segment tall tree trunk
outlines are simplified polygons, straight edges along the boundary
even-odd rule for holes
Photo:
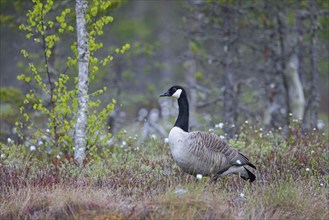
[[[89,67],[89,55],[90,57],[89,48],[89,44],[87,36],[86,23],[85,17],[87,6],[87,0],[76,0],[76,16],[77,30],[78,52],[78,61],[79,65],[78,82],[78,106],[77,121],[75,129],[75,153],[74,158],[81,166],[85,157],[85,151],[87,143],[86,133],[88,117],[88,103],[89,99],[88,94],[89,79],[88,75]]]
[[[232,16],[229,12],[225,12],[224,15],[226,18],[223,23],[224,37],[226,40],[224,44],[223,51],[224,57],[221,63],[223,71],[224,92],[223,95],[224,100],[223,104],[224,112],[224,121],[226,125],[224,128],[225,133],[227,134],[229,138],[233,138],[234,134],[236,133],[238,112],[239,103],[238,90],[238,85],[236,82],[236,78],[235,73],[232,66],[233,62],[233,58],[237,56],[235,48],[235,43],[236,39],[235,35],[236,31],[232,26],[234,26],[234,20]]]
[[[310,113],[311,127],[313,128],[317,128],[318,113],[319,103],[319,98],[318,83],[319,79],[317,65],[317,48],[316,50],[317,42],[317,31],[318,27],[317,22],[316,1],[314,0],[309,0],[310,8],[311,30],[311,42],[310,46],[311,66],[311,95],[309,104],[310,106]]]
[[[278,30],[279,46],[279,62],[277,68],[277,73],[281,75],[283,84],[283,96],[285,100],[285,108],[286,110],[284,114],[284,119],[286,128],[289,124],[289,113],[291,113],[290,105],[289,92],[289,86],[287,77],[285,73],[286,65],[285,61],[286,57],[285,45],[286,29],[282,12],[279,11],[283,10],[278,5],[277,8],[277,18],[276,16],[278,27],[277,32]]]
[[[298,119],[298,120],[303,119],[304,113],[305,104],[305,100],[303,88],[299,75],[298,71],[299,67],[299,61],[297,55],[298,54],[293,53],[288,62],[287,65],[285,72],[286,77],[288,85],[288,90],[289,102],[290,106],[289,109],[290,109],[293,116],[293,118]]]
[[[226,132],[229,138],[233,138],[234,135],[236,130],[237,115],[237,111],[239,103],[238,99],[237,92],[234,88],[234,75],[229,63],[225,62],[224,64],[223,62],[223,73],[224,91],[223,97],[224,99],[224,120],[226,125],[224,128],[225,134]]]
[[[305,16],[302,11],[298,11],[296,14],[296,29],[297,35],[296,52],[299,63],[298,68],[298,73],[302,83],[303,85],[305,82],[304,61],[304,56],[306,51],[303,49],[305,48],[304,41],[305,40],[304,37],[305,30],[304,29],[304,22]]]
[[[185,76],[185,81],[189,88],[189,93],[190,95],[189,100],[190,122],[190,127],[194,128],[197,124],[196,115],[197,95],[196,87],[197,81],[196,83],[195,75],[197,68],[195,59],[193,55],[193,52],[189,52],[189,56],[188,54],[189,59],[184,64],[184,65],[187,69],[187,73]]]

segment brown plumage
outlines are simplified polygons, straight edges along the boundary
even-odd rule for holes
[[[247,165],[255,169],[255,167],[245,156],[229,146],[226,142],[221,139],[216,135],[212,133],[196,131],[194,132],[186,132],[177,127],[174,127],[169,134],[169,144],[174,159],[179,166],[183,171],[192,175],[200,174],[204,176],[211,176],[215,180],[220,176],[232,173],[239,174],[242,178],[251,180],[251,182],[255,180],[255,176],[247,169],[243,166]]]

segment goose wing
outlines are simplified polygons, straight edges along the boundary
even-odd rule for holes
[[[213,156],[218,155],[216,156],[220,157],[225,160],[228,164],[228,165],[232,165],[241,166],[248,165],[256,169],[256,168],[253,164],[249,162],[248,158],[236,150],[230,147],[225,141],[220,138],[215,134],[206,132],[196,131],[194,132],[190,132],[189,139],[190,143],[194,143],[192,144],[197,147],[195,148],[199,148],[198,150],[208,154],[212,154]]]

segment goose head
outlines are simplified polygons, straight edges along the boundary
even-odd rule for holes
[[[183,87],[176,85],[177,86],[173,86],[167,90],[164,94],[160,95],[160,97],[172,97],[177,99],[178,101],[179,113],[175,124],[174,127],[178,127],[182,129],[183,131],[188,132],[189,124],[189,107],[187,95]]]
[[[173,86],[167,90],[164,94],[160,95],[160,97],[171,97],[179,99],[180,98],[184,95],[186,96],[186,93],[184,89],[183,88],[183,87],[176,85],[177,86]]]

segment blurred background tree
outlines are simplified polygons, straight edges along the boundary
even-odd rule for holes
[[[239,133],[240,125],[246,121],[258,124],[267,129],[288,128],[291,120],[295,118],[302,119],[304,129],[328,129],[328,103],[329,47],[328,43],[329,3],[324,0],[278,1],[256,0],[226,0],[155,1],[142,0],[138,1],[124,1],[104,13],[115,18],[112,25],[103,29],[104,34],[98,39],[103,45],[103,49],[95,53],[94,57],[104,57],[109,52],[121,47],[123,42],[130,43],[131,49],[124,56],[118,53],[116,61],[96,71],[94,82],[90,88],[91,92],[108,85],[111,92],[104,93],[100,97],[104,105],[114,98],[118,101],[115,110],[109,117],[108,122],[114,134],[124,128],[134,133],[144,131],[146,135],[154,134],[164,136],[160,129],[169,129],[177,110],[175,104],[167,100],[158,101],[158,95],[174,84],[180,84],[186,87],[190,96],[192,129],[213,126],[223,123],[223,128],[229,137]],[[20,51],[22,47],[30,51],[37,51],[36,45],[31,44],[17,28],[32,3],[27,1],[1,1],[1,88],[16,87],[24,94],[30,89],[19,81],[15,78],[26,71]],[[73,34],[54,48],[52,62],[61,68],[64,58],[71,54],[70,46],[74,38]],[[54,13],[61,7],[68,7],[74,3],[70,1],[56,1],[56,7],[49,13]],[[5,111],[8,107],[5,96],[1,92],[1,112]],[[12,129],[6,129],[1,134],[2,141],[12,134]],[[10,120],[4,120],[1,113],[1,120],[10,125]],[[69,74],[77,74],[73,69]],[[14,108],[14,103],[8,103]]]

